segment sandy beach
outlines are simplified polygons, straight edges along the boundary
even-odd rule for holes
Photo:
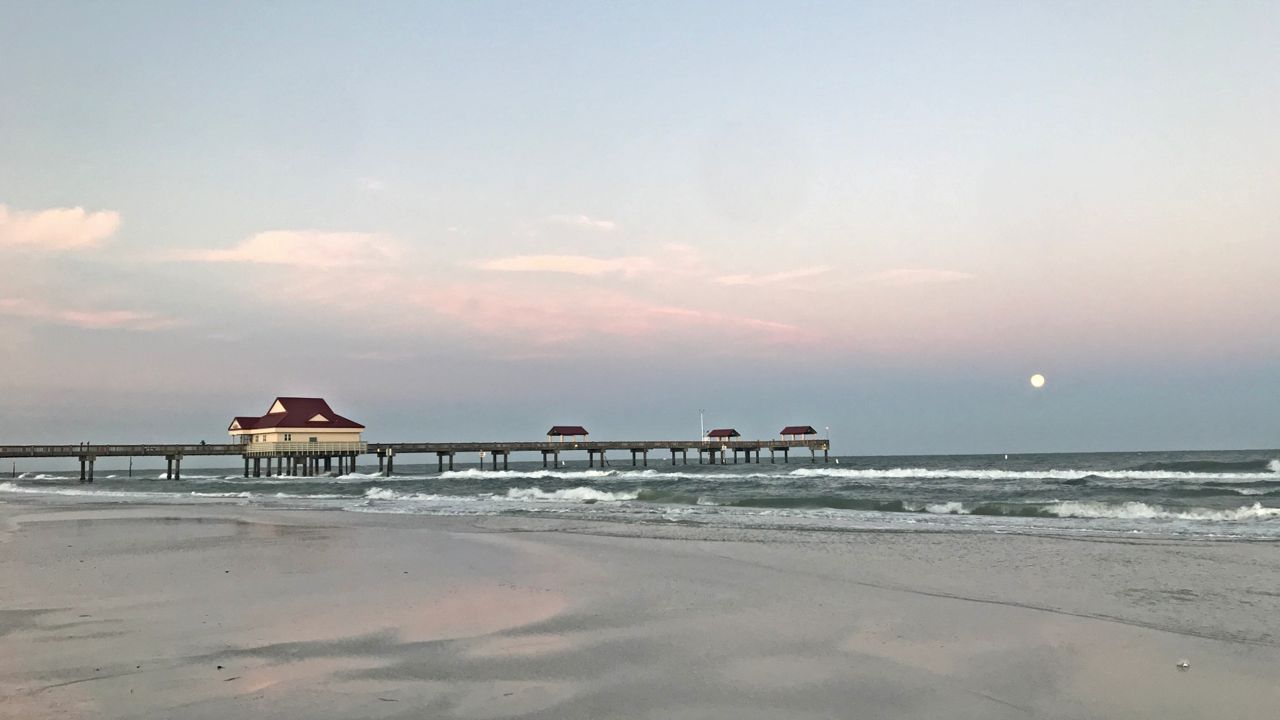
[[[498,517],[457,518],[322,511],[273,511],[232,504],[155,505],[16,498],[0,503],[0,715],[6,718],[1028,718],[1275,718],[1280,707],[1280,557],[1273,542],[1164,541],[943,532],[808,532]]]

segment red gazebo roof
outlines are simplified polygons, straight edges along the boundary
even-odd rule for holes
[[[241,430],[276,428],[299,428],[318,429],[322,428],[365,429],[363,425],[335,413],[323,398],[286,397],[277,397],[270,407],[267,414],[260,417],[244,416],[236,416],[228,430],[234,429],[237,424]]]
[[[586,436],[590,433],[582,426],[568,425],[557,425],[552,427],[547,433],[548,436]]]
[[[780,431],[780,435],[784,436],[791,435],[816,435],[817,431],[811,426],[806,426],[794,425],[785,427]]]

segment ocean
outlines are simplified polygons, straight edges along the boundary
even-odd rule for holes
[[[568,462],[556,469],[542,469],[540,462],[512,463],[510,470],[488,470],[473,466],[437,474],[434,465],[397,464],[394,476],[384,477],[371,472],[316,478],[243,478],[240,468],[188,471],[180,481],[167,481],[155,469],[133,475],[100,470],[94,485],[79,485],[76,472],[28,472],[0,483],[0,497],[74,496],[101,501],[178,503],[231,502],[283,509],[300,508],[357,512],[438,515],[541,514],[618,522],[678,523],[759,528],[1105,534],[1209,538],[1280,539],[1280,450],[1256,451],[1148,452],[1067,454],[841,457],[812,465],[807,457],[784,464],[673,465],[653,454],[648,468],[630,466],[630,458],[612,458],[610,468],[587,468],[585,461]]]

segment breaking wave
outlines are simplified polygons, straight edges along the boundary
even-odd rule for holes
[[[1269,520],[1280,518],[1280,508],[1264,507],[1261,503],[1229,509],[1193,508],[1170,508],[1138,502],[1112,503],[1085,501],[1067,501],[1044,504],[1012,504],[996,503],[980,504],[970,507],[958,502],[930,504],[908,510],[938,514],[984,515],[1014,517],[1046,517],[1092,519],[1165,520],[1181,520],[1219,522],[1239,522],[1255,520]]]
[[[1138,471],[1211,473],[1215,474],[1230,473],[1280,473],[1280,459],[1274,460],[1222,461],[1201,460],[1146,463],[1135,466],[1131,469]]]
[[[527,478],[536,479],[594,479],[610,477],[617,473],[612,470],[577,470],[573,471],[561,470],[493,470],[465,469],[467,470],[446,471],[436,476],[442,479],[511,479],[516,478],[523,479]]]
[[[905,468],[866,469],[832,468],[802,468],[791,471],[789,476],[799,478],[895,479],[1024,480],[1054,480],[1073,483],[1098,479],[1121,480],[1270,480],[1280,473],[1280,460],[1273,460],[1267,463],[1257,465],[1258,469],[1251,472],[1219,472],[1163,470],[1094,470],[1054,469],[1021,471],[980,469],[945,469]]]
[[[545,491],[538,487],[520,488],[510,488],[503,494],[482,493],[470,496],[452,496],[422,493],[407,493],[381,487],[373,487],[367,489],[362,497],[367,500],[412,501],[457,501],[470,502],[490,500],[528,502],[537,501],[554,501],[584,503],[611,502],[634,500],[639,496],[639,492],[609,492],[587,487],[578,487],[549,491]]]
[[[505,497],[510,500],[533,501],[552,501],[595,502],[614,502],[638,499],[638,492],[608,492],[586,487],[578,487],[547,492],[535,487],[530,488],[513,488],[508,490]]]

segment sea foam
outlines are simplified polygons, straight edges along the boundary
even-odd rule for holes
[[[535,487],[529,488],[512,488],[507,491],[506,499],[528,501],[534,500],[549,501],[602,502],[612,502],[637,499],[638,493],[632,492],[606,492],[587,487],[578,487],[547,492]]]
[[[947,469],[903,468],[865,469],[831,468],[803,468],[790,471],[789,476],[799,478],[896,479],[1036,480],[1078,480],[1084,478],[1095,478],[1121,480],[1233,480],[1246,481],[1275,480],[1275,473],[1280,473],[1280,460],[1270,462],[1268,466],[1274,472],[1227,473],[1139,470],[1095,470],[1053,469],[1022,471],[1015,471],[984,469]]]

